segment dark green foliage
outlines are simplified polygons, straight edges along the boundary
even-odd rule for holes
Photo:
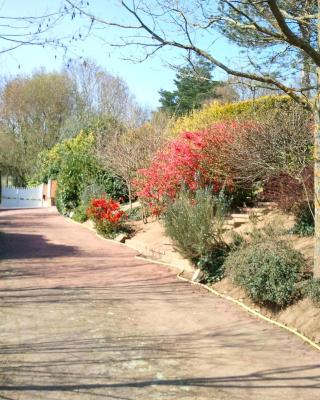
[[[59,192],[59,188],[58,186],[56,193],[55,205],[57,209],[60,214],[64,214],[65,212],[64,206],[62,202],[61,196]]]
[[[107,197],[110,198],[118,199],[121,197],[125,197],[127,193],[127,189],[126,186],[120,178],[112,176],[106,172],[100,171],[95,178],[97,182],[89,184],[88,186],[84,188],[81,194],[80,198],[80,202],[78,206],[74,209],[73,219],[79,222],[84,222],[88,219],[87,214],[87,209],[91,200],[95,198]]]
[[[112,198],[116,200],[123,199],[127,198],[127,187],[122,179],[111,174],[105,171],[99,171],[96,177],[94,182],[85,187],[81,195],[81,203],[87,205],[88,205],[91,199],[105,197]]]
[[[93,133],[87,133],[81,132],[78,136],[57,144],[50,150],[40,154],[38,159],[37,174],[34,178],[36,182],[45,182],[49,179],[57,179],[58,185],[58,189],[56,195],[56,202],[59,212],[66,214],[80,205],[80,197],[85,187],[97,178],[101,173],[101,167],[94,153],[94,147],[95,139]]]
[[[125,228],[122,226],[112,227],[111,225],[107,224],[99,223],[95,223],[95,228],[97,232],[98,233],[102,236],[106,238],[113,239],[118,235],[122,233],[125,233]]]
[[[223,227],[227,210],[227,203],[223,193],[218,196],[213,196],[211,189],[201,189],[196,192],[194,196],[190,193],[186,191],[182,191],[177,199],[172,203],[168,205],[165,215],[164,220],[166,232],[173,240],[174,244],[181,253],[209,275],[216,279],[222,277],[221,268],[227,249],[227,247],[222,239]]]
[[[140,207],[134,207],[134,208],[126,210],[126,214],[127,214],[129,222],[130,221],[139,221],[143,219],[142,210],[142,208]]]
[[[103,187],[105,192],[107,196],[120,201],[121,199],[122,201],[128,199],[128,190],[127,186],[122,178],[118,177],[107,171],[103,171],[97,179],[97,183],[98,183]]]
[[[254,204],[254,200],[255,200],[258,187],[257,185],[252,185],[249,187],[237,187],[236,185],[232,193],[231,203],[231,207],[233,208],[247,206],[251,206]]]
[[[255,302],[274,307],[284,307],[293,302],[295,298],[300,295],[296,284],[301,280],[303,270],[304,260],[301,254],[293,248],[289,242],[282,239],[281,232],[273,227],[269,226],[260,230],[254,229],[249,240],[245,241],[229,254],[224,265],[226,273],[234,283],[244,288],[247,293]]]
[[[310,298],[316,306],[320,306],[320,279],[313,279],[309,280],[305,288],[304,292],[306,295],[306,296]]]
[[[103,185],[95,183],[92,183],[87,186],[84,189],[81,195],[81,204],[85,205],[86,207],[88,206],[91,199],[104,197],[106,195],[106,191]]]
[[[80,202],[80,197],[86,185],[96,177],[99,172],[99,166],[89,143],[85,146],[83,141],[79,146],[72,147],[67,151],[65,152],[58,175],[58,182],[59,190],[58,194],[66,212],[79,206]]]
[[[230,250],[228,246],[224,242],[219,245],[215,245],[208,253],[202,255],[197,262],[197,267],[201,269],[204,273],[204,280],[207,282],[215,282],[223,278],[224,274],[224,270],[223,265]]]
[[[160,98],[159,100],[161,104],[160,110],[164,111],[171,115],[184,115],[195,109],[199,109],[203,104],[205,100],[212,99],[219,97],[215,95],[215,90],[217,87],[222,85],[221,82],[213,81],[211,74],[213,67],[211,64],[200,59],[193,67],[189,66],[180,68],[177,74],[174,82],[176,87],[175,91],[160,90]]]
[[[88,217],[87,216],[86,209],[87,211],[87,206],[83,204],[80,204],[73,212],[72,219],[78,222],[82,223],[86,221],[87,221]]]
[[[232,230],[231,235],[232,240],[230,246],[229,244],[230,251],[237,251],[245,242],[245,237],[240,234],[237,232],[233,231]]]
[[[295,219],[295,224],[292,230],[292,233],[297,234],[303,236],[310,236],[314,234],[314,215],[313,217],[314,209],[314,202],[308,203],[307,201],[297,205],[294,209]]]
[[[58,183],[57,197],[56,201],[59,212],[65,214],[81,206],[86,207],[92,197],[100,197],[103,193],[115,199],[126,198],[127,194],[127,189],[122,179],[115,176],[109,172],[104,170],[100,162],[95,154],[95,137],[93,133],[81,132],[79,135],[56,145],[50,150],[42,153],[39,157],[38,162],[38,173],[35,180],[39,182],[47,181],[49,179],[57,179]]]

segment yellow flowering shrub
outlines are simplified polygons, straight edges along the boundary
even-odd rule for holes
[[[246,118],[255,115],[260,115],[277,107],[281,106],[285,106],[293,100],[288,96],[266,96],[253,100],[247,100],[238,102],[223,104],[214,101],[212,104],[203,106],[203,108],[199,110],[194,110],[191,114],[179,118],[174,121],[171,126],[170,131],[171,136],[177,136],[180,132],[187,131],[194,131],[204,129],[218,121],[242,118]]]

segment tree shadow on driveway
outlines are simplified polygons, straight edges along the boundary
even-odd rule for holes
[[[289,395],[293,389],[299,400],[316,399],[313,394],[320,391],[320,363],[290,363],[290,365],[266,369],[256,367],[251,369],[250,373],[234,367],[234,356],[239,348],[246,352],[254,352],[257,358],[262,358],[267,345],[263,345],[264,337],[252,341],[247,329],[237,332],[240,323],[232,324],[228,323],[212,332],[197,330],[177,334],[168,332],[149,335],[136,332],[130,334],[125,331],[128,325],[126,314],[120,316],[126,327],[119,330],[114,318],[108,319],[108,325],[97,332],[95,338],[86,330],[81,330],[81,322],[78,330],[67,326],[57,336],[57,332],[44,336],[38,333],[37,340],[30,339],[26,330],[26,338],[22,341],[16,341],[0,346],[0,359],[6,360],[0,367],[0,392],[5,395],[4,399],[20,400],[39,399],[53,400],[68,399],[94,399],[98,398],[131,400],[140,399],[147,400],[155,398],[190,399],[275,399],[274,394],[279,392],[279,399],[291,399]],[[199,364],[212,365],[209,373],[196,376],[192,375],[192,366]],[[108,298],[105,302],[98,298],[92,297],[96,308],[104,308],[106,314],[110,308]],[[117,303],[111,308],[115,315],[121,312],[121,304]],[[85,302],[81,296],[78,300],[80,309]],[[227,357],[225,352],[226,348],[234,348]],[[219,396],[216,391],[224,391],[223,396]]]
[[[45,236],[37,234],[2,233],[0,234],[0,260],[27,259],[51,258],[67,256],[71,256],[75,254],[79,254],[79,250],[77,247],[52,243],[47,240]]]

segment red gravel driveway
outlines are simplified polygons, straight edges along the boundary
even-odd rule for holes
[[[147,263],[135,257],[136,253],[126,247],[99,239],[94,233],[60,216],[53,210],[39,209],[35,210],[0,210],[0,399],[13,400],[61,400],[121,399],[126,400],[178,399],[217,400],[223,399],[288,400],[320,400],[320,353],[289,333],[249,315],[235,305],[214,296],[201,289],[177,280],[174,273],[161,266]]]

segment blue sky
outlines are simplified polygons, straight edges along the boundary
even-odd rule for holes
[[[157,108],[159,96],[158,92],[161,88],[172,90],[175,71],[167,64],[181,64],[181,59],[175,51],[170,50],[161,53],[157,56],[141,63],[134,63],[123,59],[123,57],[130,57],[129,48],[124,48],[120,50],[103,43],[92,34],[85,42],[79,42],[71,46],[66,56],[72,58],[83,57],[92,59],[112,74],[117,75],[124,79],[133,93],[141,104],[154,108]],[[20,73],[29,73],[42,67],[48,71],[60,69],[64,61],[62,52],[49,47],[27,46],[5,54],[0,55],[0,67],[3,75],[14,75]],[[58,9],[61,0],[0,0],[0,16],[21,16],[40,15],[44,12]],[[116,1],[92,0],[90,5],[96,14],[112,20],[119,19],[123,21],[128,21],[128,15],[116,5]],[[67,36],[78,29],[79,24],[88,24],[85,20],[77,19],[73,21],[69,20],[63,22],[58,25],[52,35]],[[224,59],[230,57],[236,53],[236,49],[220,37],[215,44],[216,52]],[[119,35],[114,29],[102,33],[108,40],[113,41],[112,35]],[[217,71],[215,78],[221,79],[223,75]],[[0,48],[6,44],[0,41]],[[140,56],[139,52],[134,55]]]

